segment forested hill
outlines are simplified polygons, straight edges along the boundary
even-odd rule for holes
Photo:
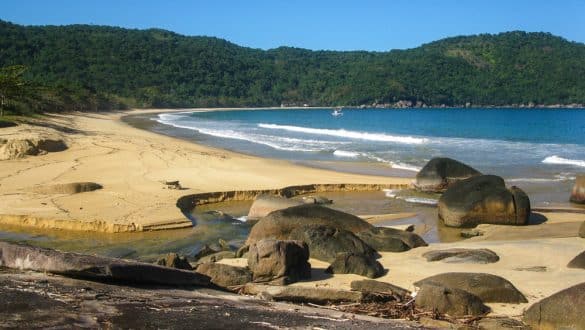
[[[206,37],[189,37],[158,29],[138,30],[86,25],[56,26],[22,26],[0,20],[0,67],[21,64],[28,67],[26,78],[64,93],[73,93],[72,100],[99,96],[99,107],[117,106],[106,101],[114,100],[134,106],[156,107],[163,106],[189,107],[196,106],[277,106],[281,104],[354,105],[395,102],[405,100],[433,105],[463,105],[558,104],[585,103],[585,44],[572,42],[546,33],[507,32],[495,35],[488,34],[448,38],[410,49],[384,52],[365,52],[315,51],[285,47],[268,50],[253,49],[239,46],[221,39]]]

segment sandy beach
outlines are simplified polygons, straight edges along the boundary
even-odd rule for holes
[[[68,146],[68,150],[0,162],[0,223],[27,225],[38,227],[113,232],[184,227],[191,224],[175,205],[179,197],[192,194],[223,191],[262,189],[277,189],[292,185],[342,183],[407,185],[411,179],[347,174],[299,166],[285,161],[263,159],[212,148],[134,128],[121,121],[122,116],[143,113],[153,113],[178,110],[159,110],[136,110],[116,113],[51,115],[41,119],[45,127],[24,125],[1,130],[0,137],[6,139],[39,135],[55,136],[63,139]],[[94,182],[102,185],[103,189],[81,194],[63,194],[58,191],[52,192],[49,186],[75,182]],[[180,181],[183,190],[173,190],[165,189],[164,181]]]

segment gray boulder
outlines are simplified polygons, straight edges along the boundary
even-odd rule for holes
[[[182,256],[177,255],[179,254],[174,253],[170,253],[165,256],[165,257],[158,259],[156,263],[161,266],[169,267],[173,268],[189,270],[192,270],[192,268],[186,257]]]
[[[456,160],[448,158],[433,158],[417,173],[415,182],[414,184],[417,189],[428,192],[443,192],[452,184],[458,181],[482,174],[480,172],[469,166]]]
[[[204,263],[198,265],[194,271],[210,278],[212,284],[222,288],[229,289],[234,287],[243,285],[252,281],[252,274],[250,270],[246,268],[238,267],[216,263]]]
[[[416,306],[422,309],[450,315],[455,317],[472,316],[478,316],[483,315],[489,312],[489,308],[485,306],[480,298],[466,291],[456,288],[451,288],[430,283],[432,284],[425,284],[420,288],[415,299]]]
[[[350,285],[351,289],[357,291],[368,294],[383,294],[396,296],[401,297],[405,297],[410,295],[410,291],[389,283],[372,280],[357,280],[351,282]]]
[[[519,303],[524,303],[528,302],[524,295],[518,291],[516,287],[506,279],[495,275],[483,273],[459,273],[453,272],[451,273],[444,273],[429,277],[414,283],[415,286],[421,287],[426,284],[433,284],[450,288],[454,288],[464,290],[477,296],[484,302]]]
[[[283,209],[302,204],[302,201],[290,199],[275,195],[262,194],[257,197],[254,201],[249,211],[247,218],[251,220],[259,219],[265,216],[274,211]]]
[[[570,201],[574,203],[581,204],[585,204],[585,175],[577,175],[576,180],[571,192]]]
[[[357,233],[356,236],[373,248],[378,251],[391,252],[401,252],[422,246],[427,246],[427,243],[417,234],[411,232],[393,228],[381,227],[373,227]]]
[[[437,261],[442,261],[448,263],[466,263],[481,264],[494,263],[499,261],[499,256],[494,252],[488,249],[474,249],[454,248],[452,249],[436,250],[427,252],[422,255],[424,257],[430,262]]]
[[[354,233],[374,227],[372,225],[356,216],[346,213],[318,205],[300,205],[284,209],[275,211],[258,221],[252,228],[246,243],[251,244],[262,239],[287,239],[292,231],[296,228],[314,225],[324,225],[339,229],[343,229]]]
[[[125,260],[56,251],[56,250],[0,242],[0,266],[11,268],[24,269],[41,272],[45,272],[92,280],[132,283],[168,285],[187,285],[204,286],[209,285],[209,278],[191,271],[158,266],[151,264]]]
[[[287,284],[295,282],[302,279],[309,279],[311,276],[311,266],[308,262],[309,256],[309,250],[306,244],[301,241],[285,241],[268,239],[256,242],[250,246],[248,254],[248,265],[253,274],[253,280],[256,282],[272,282],[276,284]]]
[[[585,283],[581,283],[556,293],[532,305],[524,314],[523,321],[535,329],[585,329],[585,315],[583,306],[585,306]]]
[[[379,262],[372,258],[362,254],[350,253],[339,253],[333,262],[325,271],[326,273],[339,274],[355,274],[372,278],[376,278],[384,275],[384,268]]]
[[[372,258],[377,257],[377,252],[359,238],[353,233],[346,230],[333,228],[328,226],[309,226],[305,227],[298,227],[291,231],[288,239],[303,241],[308,245],[310,253],[310,257],[330,263],[334,261],[338,253],[343,252],[351,252],[365,255]]]
[[[567,266],[569,268],[574,268],[585,269],[585,251],[583,251],[569,262]]]
[[[491,224],[526,225],[530,216],[530,202],[527,196],[521,189],[514,187],[507,189],[502,178],[492,175],[482,175],[459,181],[448,188],[439,200],[438,207],[439,218],[443,221],[446,226],[455,227],[472,227],[480,223]]]

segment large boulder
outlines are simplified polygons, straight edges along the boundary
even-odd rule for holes
[[[158,266],[156,265],[132,261],[72,253],[67,253],[49,249],[0,242],[0,266],[51,273],[85,279],[117,282],[184,286],[185,285],[205,286],[209,284],[209,277],[190,271]]]
[[[458,181],[482,174],[480,172],[469,166],[456,160],[449,158],[433,158],[417,173],[415,182],[414,184],[417,189],[429,192],[443,192],[452,184]]]
[[[311,276],[311,266],[308,262],[309,256],[309,250],[306,244],[301,241],[285,241],[269,239],[262,240],[250,245],[248,256],[248,265],[253,274],[253,280],[256,282],[272,282],[276,284],[287,284],[295,282],[302,279],[309,279]]]
[[[407,231],[385,227],[372,227],[368,229],[357,233],[356,236],[358,237],[367,244],[378,251],[391,252],[401,252],[409,250],[416,247],[427,246],[427,243],[417,234]]]
[[[192,268],[186,257],[182,256],[177,255],[179,254],[173,253],[168,253],[165,257],[157,259],[157,264],[161,266],[169,267],[173,268],[189,270],[192,270]]]
[[[297,227],[292,231],[287,239],[303,241],[308,245],[310,253],[310,257],[330,263],[334,261],[338,253],[343,252],[350,252],[362,254],[372,258],[377,257],[377,252],[350,231],[335,228],[327,226],[318,226]]]
[[[243,285],[252,281],[252,274],[250,270],[246,268],[216,263],[205,263],[197,265],[195,272],[208,276],[213,284],[221,288],[230,289],[234,287]]]
[[[254,201],[249,211],[247,219],[252,220],[260,219],[265,216],[274,211],[283,209],[303,204],[303,202],[296,200],[290,199],[275,195],[262,194],[257,197]]]
[[[473,316],[478,316],[483,315],[489,312],[489,308],[485,306],[480,298],[466,291],[456,288],[451,288],[433,284],[424,284],[419,290],[415,299],[416,306],[422,309],[449,315],[454,317]]]
[[[450,288],[455,288],[464,290],[477,296],[484,302],[519,303],[524,303],[528,302],[524,295],[518,291],[516,287],[506,279],[495,275],[483,273],[453,273],[444,273],[429,277],[414,283],[415,286],[420,287],[426,284],[433,284]]]
[[[583,306],[585,306],[585,283],[581,283],[556,293],[532,305],[524,314],[523,321],[535,329],[585,329],[585,315]]]
[[[576,180],[571,193],[570,200],[571,202],[581,204],[585,204],[585,174],[583,175],[577,175]]]
[[[585,251],[583,251],[569,262],[567,266],[569,268],[574,268],[585,269]]]
[[[262,239],[270,238],[273,239],[287,239],[292,231],[296,228],[314,225],[324,225],[356,233],[374,227],[360,218],[353,215],[318,205],[300,205],[284,209],[275,211],[258,221],[252,228],[246,243],[251,244]]]
[[[339,253],[329,267],[325,271],[326,273],[339,274],[355,274],[372,278],[376,278],[384,275],[384,268],[378,261],[371,257],[362,254],[352,253]]]
[[[494,263],[499,261],[499,256],[494,252],[488,249],[475,249],[455,248],[450,249],[438,250],[425,252],[422,256],[425,257],[429,262],[438,261],[442,261],[448,263],[466,263],[481,264]]]
[[[438,214],[446,226],[455,227],[471,227],[481,223],[490,224],[526,225],[530,216],[530,202],[527,196],[521,189],[514,187],[507,189],[504,180],[500,177],[492,175],[481,175],[457,182],[447,189],[438,202]]]

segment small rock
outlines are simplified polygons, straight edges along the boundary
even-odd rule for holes
[[[481,264],[494,263],[499,261],[499,256],[494,252],[488,249],[474,249],[452,248],[454,249],[437,250],[426,252],[422,256],[426,258],[428,262],[438,261],[440,260],[447,263],[468,263]]]
[[[196,264],[207,263],[213,263],[219,261],[223,259],[228,259],[235,258],[235,256],[234,252],[230,251],[221,251],[203,257],[197,260]]]
[[[333,201],[325,197],[321,196],[305,196],[301,198],[305,204],[317,204],[322,205],[331,204],[334,202]]]
[[[490,309],[485,306],[480,298],[466,291],[460,289],[444,287],[436,284],[424,284],[419,290],[415,299],[416,306],[423,309],[457,317],[470,316],[478,316],[486,314]]]
[[[325,273],[340,274],[355,274],[372,278],[376,278],[384,275],[384,268],[379,262],[372,258],[362,254],[352,253],[339,253],[331,265],[326,269]]]
[[[352,290],[359,291],[365,293],[373,293],[393,295],[400,297],[410,296],[410,291],[407,290],[389,283],[373,280],[358,280],[356,281],[352,281],[350,284]]]
[[[377,251],[390,252],[401,252],[409,250],[416,247],[427,246],[427,243],[418,235],[414,233],[393,228],[383,227],[372,227],[372,228],[361,231],[355,235]]]
[[[460,232],[460,236],[464,238],[470,238],[474,237],[483,236],[484,234],[483,232],[477,229],[473,228],[474,229],[465,229]]]
[[[182,256],[177,255],[179,254],[173,253],[169,253],[164,257],[157,260],[156,264],[162,266],[180,269],[191,270],[192,270],[192,268],[186,257]]]
[[[249,269],[245,268],[222,264],[214,263],[204,263],[198,265],[194,272],[210,277],[210,282],[218,286],[230,290],[231,287],[243,285],[252,281],[252,274]]]

